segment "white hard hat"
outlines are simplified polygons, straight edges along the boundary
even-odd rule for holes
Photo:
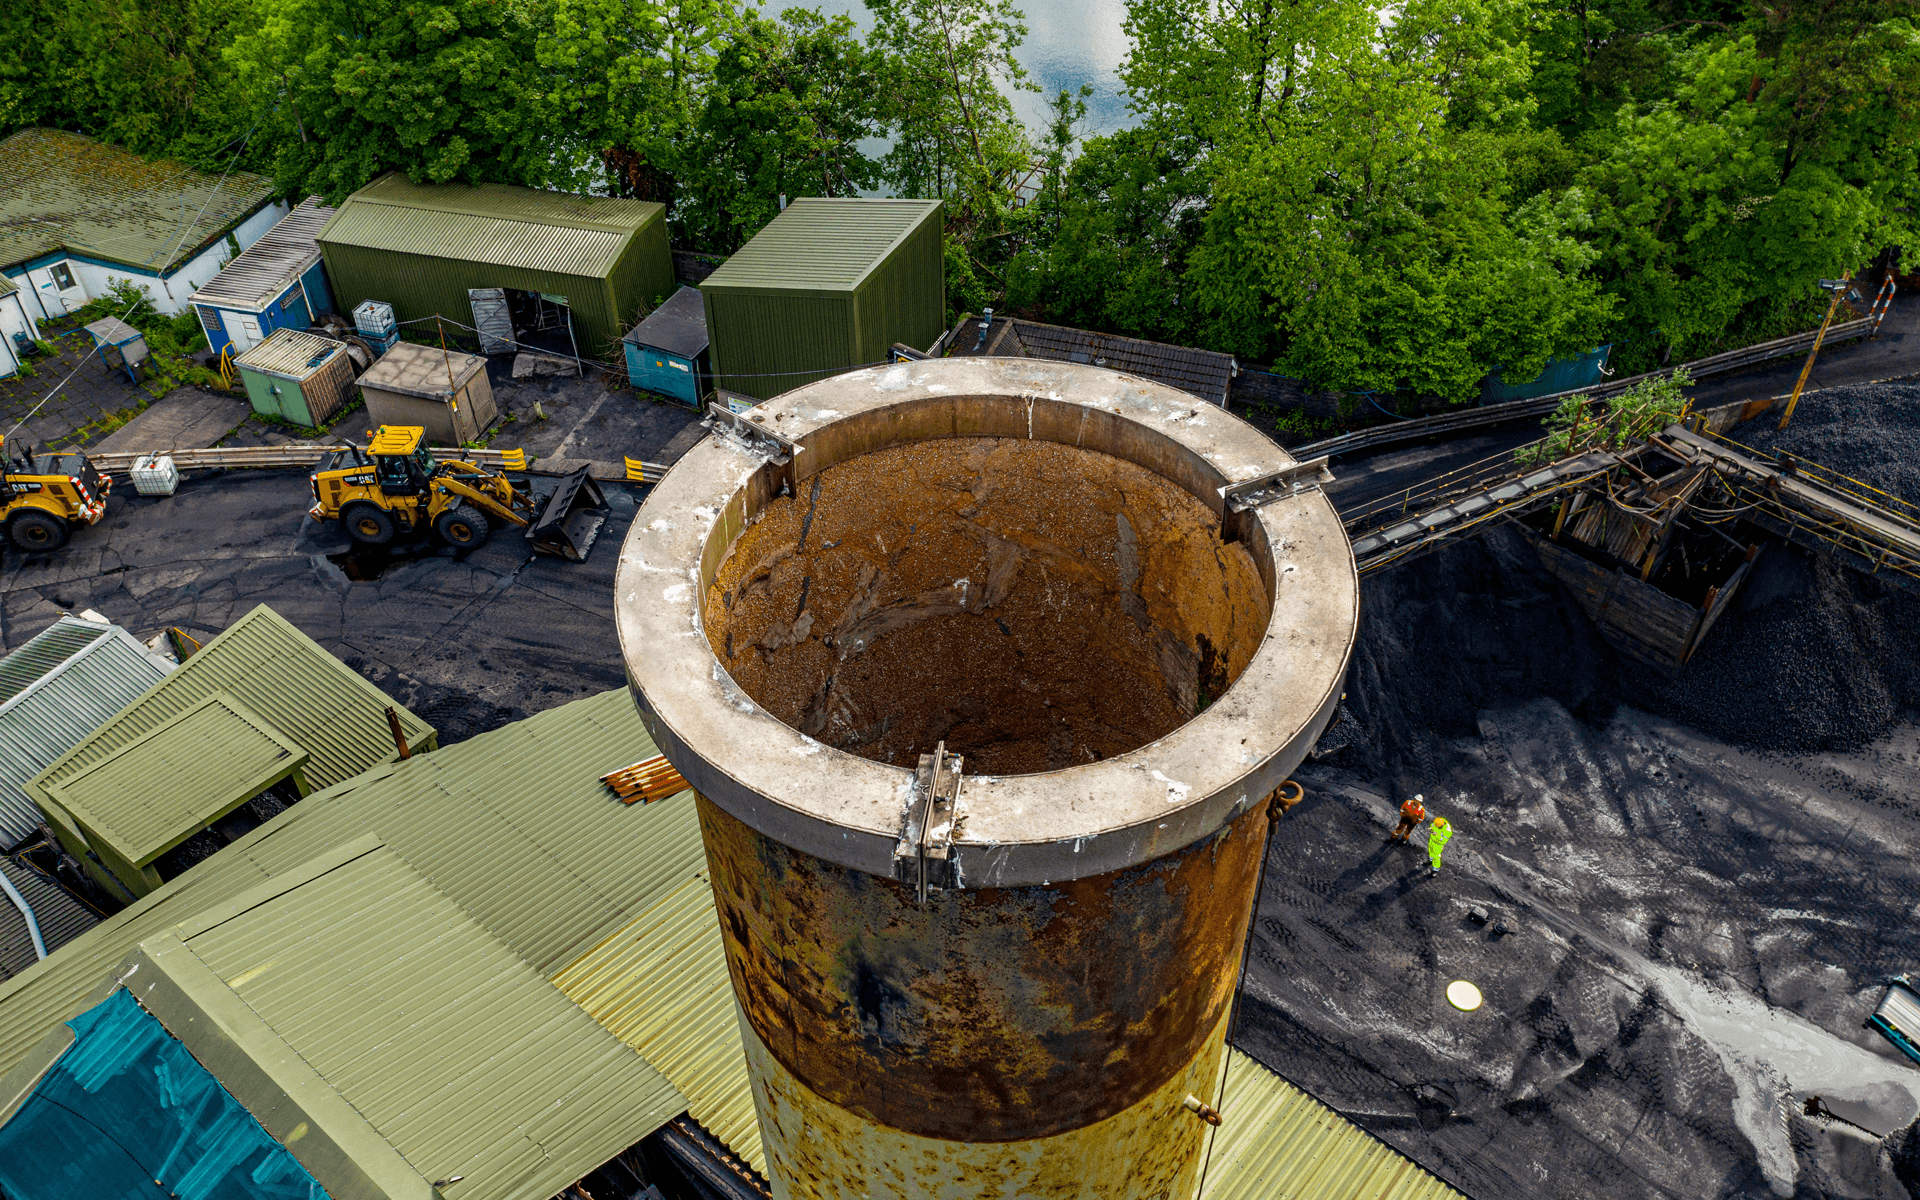
[[[1417,802],[1423,802],[1424,798],[1423,794],[1417,794],[1413,799]]]

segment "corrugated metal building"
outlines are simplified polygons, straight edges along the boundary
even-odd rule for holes
[[[281,781],[290,779],[301,796],[310,790],[301,775],[310,754],[232,695],[220,690],[105,757],[34,784],[70,819],[93,852],[134,896],[145,895],[165,881],[158,862],[164,854],[204,830],[215,829],[226,816]]]
[[[66,849],[105,889],[122,891],[121,872],[108,868],[115,852],[90,844],[77,818],[60,806],[60,790],[98,764],[218,695],[236,702],[309,757],[300,769],[305,783],[316,789],[329,787],[398,756],[385,715],[390,706],[396,711],[410,748],[426,750],[437,744],[435,730],[372,685],[264,604],[255,608],[91,734],[80,740],[29,781],[25,788]],[[202,780],[214,783],[215,762],[181,762],[180,770],[210,772]],[[190,775],[177,781],[182,789],[198,786]]]
[[[88,933],[53,958],[0,986],[0,1077],[26,1063],[49,1031],[87,1006],[89,995],[135,947],[196,916],[281,887],[266,883],[366,834],[376,834],[391,854],[382,868],[401,880],[397,857],[653,1067],[681,1095],[688,1114],[763,1177],[765,1162],[692,793],[629,809],[600,782],[600,776],[655,752],[624,688],[575,702],[425,756],[380,767],[309,799]],[[1235,1052],[1205,1198],[1312,1196],[1319,1200],[1435,1200],[1458,1195],[1407,1159]],[[332,914],[375,903],[385,889],[359,885],[351,897],[316,905],[311,919],[290,915],[248,937],[252,958],[221,963],[244,996],[250,964],[267,963],[278,946],[293,965],[285,980],[261,979],[298,1018],[296,981],[319,976],[302,961],[304,938],[323,933]],[[598,1113],[604,1145],[645,1136],[656,1119],[607,1109]],[[453,1107],[422,1115],[420,1138],[441,1138],[474,1115]],[[555,1175],[585,1174],[595,1150],[553,1165]],[[387,1065],[369,1056],[369,1071]]]
[[[354,366],[344,343],[298,329],[280,328],[234,360],[254,411],[309,427],[319,427],[344,408],[355,390]]]
[[[199,289],[191,299],[214,354],[230,347],[235,355],[246,352],[279,328],[309,329],[315,314],[334,309],[315,236],[336,211],[310,196],[222,269],[214,279]]]
[[[0,661],[0,845],[11,847],[30,837],[43,817],[24,789],[27,782],[161,680],[174,664],[147,651],[136,639],[118,627],[63,615],[54,624]]]
[[[0,859],[0,872],[29,905],[45,949],[51,954],[97,924],[100,918],[57,882],[34,870],[8,859]],[[35,964],[39,960],[24,916],[5,896],[0,896],[0,980],[8,979]]]
[[[566,998],[376,836],[367,834],[275,877],[250,892],[245,906],[215,905],[175,929],[144,939],[128,960],[128,990],[335,1196],[364,1194],[370,1182],[385,1195],[428,1194],[421,1185],[462,1176],[459,1200],[545,1200],[685,1109],[673,1085]]]
[[[765,399],[855,366],[881,362],[894,342],[925,348],[941,334],[946,320],[942,205],[932,200],[803,198],[795,201],[701,283],[716,386]]]
[[[663,204],[581,196],[502,185],[419,185],[390,172],[349,197],[317,236],[338,302],[348,310],[368,299],[389,302],[402,322],[436,315],[476,327],[468,290],[504,288],[556,298],[569,309],[581,357],[606,360],[618,357],[620,335],[637,317],[642,304],[668,296],[674,286]]]

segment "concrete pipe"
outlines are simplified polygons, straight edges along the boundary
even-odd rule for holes
[[[1192,1197],[1208,1126],[1185,1101],[1214,1102],[1237,973],[1270,819],[1268,799],[1333,716],[1356,629],[1358,579],[1340,520],[1319,487],[1325,466],[1300,464],[1227,412],[1173,389],[1091,366],[975,358],[907,363],[846,374],[788,393],[717,429],[656,485],[633,524],[618,567],[618,626],[633,696],[660,749],[694,786],[775,1196],[785,1198]]]

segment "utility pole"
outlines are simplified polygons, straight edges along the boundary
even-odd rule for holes
[[[1808,379],[1822,344],[1825,334],[1850,283],[1850,272],[1839,280],[1819,280],[1819,286],[1831,292],[1832,298],[1824,320],[1816,336],[1815,341],[1794,388],[1783,416],[1777,428],[1784,431],[1793,415],[1797,402]]]

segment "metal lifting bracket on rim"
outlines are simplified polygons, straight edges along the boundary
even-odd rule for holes
[[[747,415],[734,412],[718,401],[710,401],[708,407],[708,415],[702,423],[709,429],[743,442],[749,450],[776,465],[787,465],[804,447],[748,419]]]
[[[896,880],[915,887],[917,903],[925,905],[930,891],[942,891],[956,886],[952,852],[963,760],[961,755],[947,753],[941,740],[933,754],[920,755],[904,826],[894,853],[893,866]]]
[[[1294,464],[1265,476],[1220,488],[1219,492],[1225,500],[1229,511],[1237,513],[1260,507],[1275,501],[1318,489],[1336,479],[1328,466],[1328,456]]]

